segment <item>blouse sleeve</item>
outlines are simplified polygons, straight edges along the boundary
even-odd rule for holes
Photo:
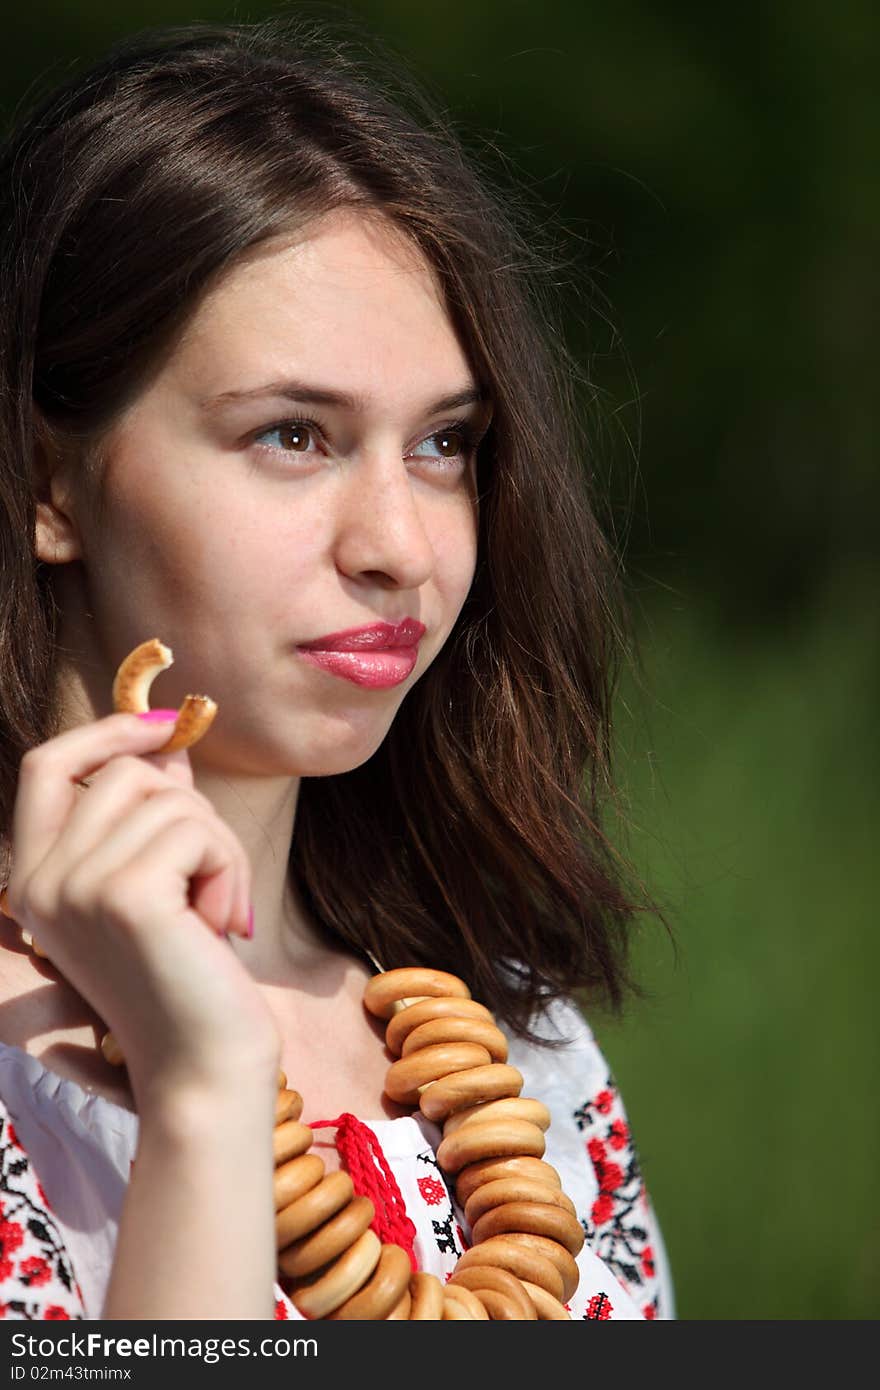
[[[16,1133],[14,1121],[0,1096],[0,1317],[29,1320],[71,1320],[84,1318],[83,1299],[48,1200],[31,1162]]]
[[[640,1315],[647,1320],[675,1318],[673,1286],[661,1231],[647,1190],[628,1117],[610,1069],[580,1009],[571,1000],[553,1002],[533,1025],[540,1035],[558,1046],[543,1049],[517,1040],[511,1043],[509,1060],[523,1072],[526,1082],[523,1093],[536,1095],[548,1105],[552,1118],[546,1155],[564,1176],[563,1187],[573,1199],[585,1234],[586,1247],[622,1288]]]

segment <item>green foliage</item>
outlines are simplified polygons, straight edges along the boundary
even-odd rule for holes
[[[880,1060],[876,999],[880,946],[873,893],[877,831],[878,676],[874,610],[844,608],[850,592],[876,592],[876,575],[846,574],[811,618],[759,645],[735,643],[694,610],[664,611],[653,620],[644,651],[651,707],[649,734],[632,685],[620,702],[628,743],[651,747],[650,758],[626,749],[635,862],[662,901],[677,944],[674,953],[662,929],[646,921],[637,952],[641,977],[652,997],[619,1023],[597,1029],[624,1095],[670,1252],[682,1318],[876,1318],[880,1312],[880,1258],[874,1189],[880,1164],[880,1126],[876,1097]]]

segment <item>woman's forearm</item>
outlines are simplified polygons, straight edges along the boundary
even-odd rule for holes
[[[272,1319],[274,1307],[273,1287],[276,1268],[272,1139],[278,1072],[266,1084],[254,1084],[253,1077],[171,1101],[141,1117],[138,1149],[121,1218],[114,1261],[101,1317],[109,1319]]]

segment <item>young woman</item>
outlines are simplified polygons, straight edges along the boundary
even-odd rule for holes
[[[192,26],[134,36],[19,118],[3,149],[0,447],[0,827],[5,916],[0,921],[0,1115],[4,1178],[0,1302],[16,1318],[299,1318],[296,1289],[277,1269],[272,1137],[281,1068],[302,1100],[327,1175],[341,1168],[331,1118],[365,1121],[406,1210],[414,1263],[445,1280],[474,1232],[437,1154],[444,1129],[388,1093],[384,1024],[362,1004],[374,971],[416,966],[455,973],[496,1018],[528,1096],[548,1107],[546,1153],[586,1237],[568,1310],[576,1318],[672,1316],[663,1252],[618,1095],[575,999],[619,1004],[627,991],[626,936],[634,908],[600,821],[609,783],[609,700],[614,651],[611,565],[588,500],[567,362],[524,224],[482,180],[441,118],[377,48],[313,23],[275,20],[259,26]],[[171,723],[112,711],[114,672],[133,647],[157,636],[175,655],[153,692],[172,717],[188,691],[211,695],[219,713],[197,746],[163,755]],[[113,1068],[95,1045],[109,1027],[126,1062]]]

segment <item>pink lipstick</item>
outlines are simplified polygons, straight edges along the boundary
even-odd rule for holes
[[[418,644],[426,629],[424,624],[412,618],[405,618],[396,624],[382,623],[334,632],[298,645],[298,649],[306,660],[331,674],[344,678],[364,687],[377,689],[393,687],[407,678],[415,667],[418,657]]]

